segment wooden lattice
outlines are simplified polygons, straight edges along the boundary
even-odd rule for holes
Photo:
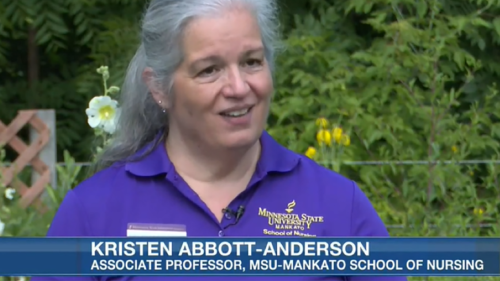
[[[50,129],[45,123],[36,116],[37,110],[25,110],[17,112],[18,114],[12,122],[7,126],[0,121],[0,145],[7,145],[17,152],[18,156],[10,166],[6,167],[0,167],[1,179],[5,185],[15,188],[21,196],[20,202],[21,206],[25,208],[30,205],[36,203],[39,205],[38,198],[43,193],[45,188],[50,182],[50,170],[47,164],[39,159],[38,155],[41,150],[46,146],[49,141],[50,135]],[[27,165],[31,165],[36,172],[41,176],[29,187],[15,176],[25,169]],[[28,145],[23,142],[17,135],[20,130],[27,125],[29,125],[38,132],[37,139]]]

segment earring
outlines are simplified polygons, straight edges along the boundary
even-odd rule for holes
[[[164,108],[162,108],[162,112],[165,113],[166,113],[166,109]],[[163,102],[160,100],[157,102],[160,104]]]

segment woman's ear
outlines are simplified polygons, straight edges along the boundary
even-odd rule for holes
[[[145,83],[146,83],[147,87],[153,98],[159,106],[163,109],[167,109],[169,106],[167,98],[167,95],[164,93],[163,88],[156,78],[153,69],[149,67],[146,67],[143,72],[142,74],[142,78]]]

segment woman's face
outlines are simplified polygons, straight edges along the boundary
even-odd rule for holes
[[[257,141],[265,127],[273,86],[270,70],[264,55],[264,51],[260,33],[257,23],[251,14],[243,10],[231,10],[226,12],[221,16],[196,19],[186,27],[183,43],[185,59],[174,75],[173,89],[175,98],[169,108],[170,126],[172,134],[179,133],[188,138],[192,138],[214,148],[236,148],[250,145]]]

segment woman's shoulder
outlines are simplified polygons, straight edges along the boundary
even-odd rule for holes
[[[80,207],[90,213],[100,212],[99,208],[107,208],[104,206],[109,206],[114,204],[118,201],[128,202],[141,191],[139,189],[138,179],[131,176],[126,167],[126,164],[117,164],[98,171],[82,181],[71,190],[68,193],[67,197],[73,197]]]
[[[105,193],[112,192],[115,187],[117,187],[117,182],[119,183],[124,181],[128,179],[125,168],[125,164],[118,164],[103,169],[96,172],[79,183],[73,190],[74,193],[80,197],[88,195],[92,195],[101,194]]]
[[[262,162],[267,162],[266,165],[269,171],[287,172],[289,179],[293,179],[296,184],[300,184],[304,185],[308,181],[308,189],[314,188],[319,191],[325,189],[325,191],[330,189],[343,190],[351,190],[355,187],[353,181],[321,165],[313,160],[286,147],[275,140],[266,132],[263,134],[262,141],[265,153],[262,158]]]
[[[89,236],[114,234],[108,231],[113,223],[117,220],[117,212],[123,212],[127,208],[120,202],[124,199],[133,197],[136,195],[131,193],[130,180],[123,166],[113,166],[97,172],[80,183],[72,189],[68,191],[63,201],[60,205],[47,236]]]
[[[327,168],[304,156],[300,156],[300,160],[293,181],[298,184],[302,183],[303,197],[315,198],[315,200],[310,200],[317,202],[317,208],[321,209],[331,221],[335,221],[335,225],[343,225],[349,230],[348,234],[354,236],[387,236],[387,232],[384,225],[365,192],[360,188],[356,182],[338,173]],[[340,233],[335,232],[336,235]]]
[[[352,180],[343,175],[332,170],[303,155],[297,155],[300,159],[299,164],[295,173],[297,177],[304,178],[304,180],[309,182],[314,183],[314,187],[319,189],[324,192],[333,191],[337,192],[342,191],[348,191],[353,192],[353,189],[357,188],[356,183]]]

